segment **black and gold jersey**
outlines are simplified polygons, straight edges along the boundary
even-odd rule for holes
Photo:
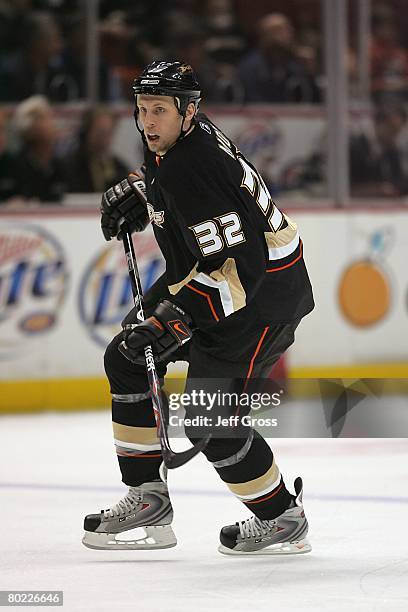
[[[192,131],[160,158],[146,151],[146,183],[150,217],[157,241],[165,259],[167,285],[173,301],[190,314],[196,326],[204,332],[239,327],[239,321],[249,318],[265,323],[285,323],[299,319],[312,310],[314,305],[311,287],[303,258],[303,245],[295,222],[276,207],[259,173],[228,138],[204,115],[200,114]]]

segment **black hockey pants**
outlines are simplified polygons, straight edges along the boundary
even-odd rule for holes
[[[212,412],[213,423],[218,422],[218,416],[226,418],[224,427],[213,427],[213,436],[203,453],[232,492],[260,518],[275,518],[287,508],[292,498],[286,488],[270,448],[261,435],[248,425],[242,425],[239,421],[228,421],[228,417],[245,414],[245,409],[222,405]],[[115,444],[123,482],[130,486],[135,486],[158,478],[161,456],[145,368],[131,363],[117,350],[123,334],[118,334],[108,346],[105,355],[105,370],[109,380],[112,397],[112,415]],[[248,387],[252,392],[256,387],[256,379],[267,378],[273,365],[284,351],[292,344],[297,323],[261,326],[255,322],[247,322],[238,339],[231,339],[234,348],[234,360],[220,358],[205,351],[195,338],[175,352],[172,361],[183,360],[189,363],[185,393],[203,390],[207,392],[244,390]],[[161,279],[145,296],[145,309],[147,314],[151,313],[158,300],[166,296]],[[186,407],[186,417],[209,416],[209,411],[201,406]],[[198,426],[185,427],[186,434],[193,442],[206,432]],[[159,377],[164,377],[166,364],[158,368]]]

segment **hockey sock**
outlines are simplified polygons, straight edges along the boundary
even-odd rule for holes
[[[250,429],[250,433],[244,445],[242,439],[216,439],[210,442],[205,452],[206,456],[213,464],[220,477],[227,485],[233,494],[246,505],[254,515],[263,520],[271,520],[283,513],[290,505],[293,497],[286,488],[270,447],[258,432]],[[219,459],[215,459],[216,455],[224,457]]]
[[[118,350],[118,345],[123,339],[122,334],[118,334],[107,347],[104,360],[105,370],[109,380],[112,397],[112,416],[114,439],[123,482],[129,486],[137,486],[145,482],[149,482],[159,478],[159,469],[162,459],[152,404],[149,393],[145,367],[135,365],[126,359]]]
[[[123,482],[129,486],[137,486],[145,482],[150,482],[159,478],[159,469],[162,459],[160,443],[157,437],[157,430],[151,402],[148,392],[136,394],[112,394],[112,420],[115,445]]]

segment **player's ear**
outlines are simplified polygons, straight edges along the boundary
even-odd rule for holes
[[[196,112],[196,108],[194,102],[193,104],[192,102],[188,104],[186,111],[186,119],[191,120],[194,116]]]

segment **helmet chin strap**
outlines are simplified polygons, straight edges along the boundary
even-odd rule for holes
[[[136,127],[141,136],[143,143],[145,146],[149,146],[148,145],[144,132],[143,128],[141,128],[139,127],[138,118],[139,115],[138,110],[136,105],[136,109],[134,112],[134,116]]]
[[[180,133],[176,141],[174,142],[176,143],[183,139],[188,133],[191,129],[192,125],[196,123],[195,118],[195,114],[192,118],[191,121],[190,126],[187,130],[183,130],[183,126],[186,119],[186,115],[187,109],[189,102],[185,107],[184,112],[181,112],[181,104],[180,100],[178,96],[174,96],[174,103],[178,111],[182,118],[181,128],[180,129]]]
[[[184,138],[189,132],[194,124],[196,123],[195,116],[192,117],[190,125],[188,129],[187,130],[183,130],[183,128],[184,122],[186,118],[185,114],[181,116],[183,117],[181,126],[180,133],[176,141],[177,142],[178,142]]]

